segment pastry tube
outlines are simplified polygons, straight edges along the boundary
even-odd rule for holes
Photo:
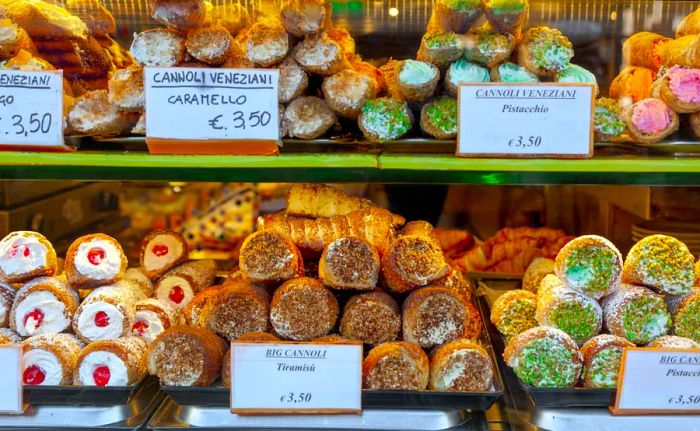
[[[673,66],[657,77],[652,87],[652,96],[663,100],[671,109],[677,113],[692,113],[700,111],[700,69],[691,69],[678,66]]]
[[[339,327],[340,333],[346,339],[359,340],[366,344],[375,345],[386,342],[398,340],[401,327],[401,316],[399,308],[395,300],[388,295],[380,291],[374,291],[353,296],[349,299],[344,308]]]
[[[158,300],[179,311],[183,309],[192,299],[198,292],[212,285],[216,275],[216,263],[212,260],[199,260],[184,263],[166,272],[155,284],[155,295]]]
[[[700,344],[693,340],[683,337],[671,335],[658,337],[646,346],[651,348],[668,349],[683,349],[700,350]]]
[[[130,50],[135,60],[143,66],[166,67],[171,67],[175,66],[183,61],[185,57],[185,39],[176,32],[166,29],[158,28],[144,31],[134,36]]]
[[[0,59],[5,60],[14,56],[18,53],[20,49],[24,49],[30,52],[36,53],[36,48],[26,32],[15,24],[10,18],[0,18]]]
[[[16,293],[15,289],[11,285],[3,283],[0,283],[0,328],[4,328],[9,326],[11,311],[15,298]]]
[[[280,14],[283,25],[287,32],[298,38],[302,38],[309,35],[314,35],[323,29],[327,11],[326,5],[324,0],[285,0],[282,4],[280,10]]]
[[[458,114],[457,100],[452,97],[445,96],[434,99],[423,106],[421,110],[420,125],[423,132],[432,137],[442,140],[454,139],[457,135],[457,112]]]
[[[537,304],[537,296],[530,291],[524,290],[512,290],[504,293],[496,299],[492,306],[490,320],[498,330],[507,340],[529,329],[538,325],[535,315]]]
[[[634,66],[645,67],[657,73],[663,64],[666,45],[673,39],[654,33],[645,31],[634,34],[625,40],[622,49],[623,59],[622,63],[626,66]]]
[[[375,94],[381,94],[386,88],[386,83],[380,69],[369,63],[361,60],[359,56],[355,55],[350,58],[351,65],[354,70],[370,78],[375,86]]]
[[[329,76],[351,67],[340,44],[334,40],[330,39],[326,33],[319,33],[318,35],[308,36],[295,47],[294,51],[294,57],[298,63],[308,71],[308,72],[324,76]]]
[[[222,368],[222,360],[227,347],[223,339],[206,329],[197,327],[181,326],[175,326],[163,332],[150,344],[147,355],[147,366],[149,374],[157,376],[163,385],[170,386],[192,386],[203,387],[211,385],[219,376]]]
[[[635,66],[628,66],[621,71],[614,79],[609,90],[609,97],[623,101],[630,100],[634,103],[647,98],[651,97],[651,90],[656,74],[655,72],[647,68]]]
[[[665,104],[662,100],[653,98],[646,98],[622,109],[622,113],[628,128],[631,135],[636,141],[647,144],[654,144],[671,135],[679,129],[679,116]]]
[[[71,14],[65,9],[61,7],[47,2],[39,1],[12,1],[8,2],[3,2],[5,15],[15,22],[19,27],[23,28],[29,33],[32,38],[47,39],[71,40],[75,39],[79,42],[87,41],[88,29],[84,22],[79,18]]]
[[[484,12],[490,24],[500,31],[505,32],[515,33],[519,32],[527,17],[529,10],[529,0],[484,0]]]
[[[284,59],[290,49],[290,39],[281,21],[276,18],[263,18],[257,22],[251,27],[246,44],[246,54],[249,60],[255,64],[264,67],[268,67],[280,62]]]
[[[165,330],[177,324],[176,313],[172,307],[153,298],[149,298],[138,301],[135,305],[134,322],[131,328],[131,335],[143,339],[148,345],[161,333]]]
[[[426,285],[444,276],[449,269],[443,253],[429,223],[421,221],[415,221],[407,224],[400,236],[391,242],[387,251],[382,258],[382,275],[388,289],[396,293],[405,293]]]
[[[372,390],[408,390],[421,391],[427,388],[430,370],[429,358],[420,347],[412,343],[404,341],[384,343],[372,348],[364,360],[362,368],[363,380],[363,389]]]
[[[72,383],[74,370],[77,363],[78,356],[83,346],[73,334],[45,334],[28,338],[22,342],[23,352],[23,370],[22,379],[24,385],[35,385],[66,386]]]
[[[327,334],[332,330],[336,323],[339,313],[339,305],[332,293],[318,280],[306,277],[300,277],[286,282],[275,291],[270,306],[270,321],[276,334],[285,339],[297,341],[308,341]]]
[[[102,234],[91,234],[79,238],[73,242],[66,253],[65,270],[66,279],[74,289],[92,288],[97,286],[111,284],[123,278],[128,264],[127,259],[118,241],[110,236]]]
[[[494,82],[517,83],[535,83],[540,81],[538,76],[526,68],[510,62],[506,62],[492,68],[491,68],[490,73],[491,81]]]
[[[547,289],[541,289],[537,295],[537,305],[535,317],[539,325],[552,327],[562,330],[570,336],[580,345],[589,339],[599,334],[602,326],[602,310],[597,301],[581,292],[573,289],[564,283]]]
[[[210,313],[213,306],[213,299],[224,286],[212,286],[197,293],[187,305],[183,311],[183,316],[185,324],[189,326],[193,326],[206,327],[206,317]],[[227,280],[227,283],[235,282],[232,280]],[[236,281],[242,281],[242,279]]]
[[[622,281],[626,283],[635,284],[647,287],[660,293],[670,295],[678,295],[690,292],[695,282],[695,276],[694,269],[695,261],[687,246],[682,242],[670,236],[662,235],[650,235],[637,242],[630,250],[625,260],[622,275]]]
[[[691,68],[700,68],[700,34],[694,35],[684,36],[678,39],[669,41],[664,52],[664,64],[667,66],[679,65]]]
[[[244,343],[274,343],[280,341],[280,339],[272,334],[264,332],[251,332],[244,334],[234,341]],[[221,375],[222,385],[227,388],[231,386],[231,349],[229,349],[224,356]]]
[[[337,118],[325,100],[311,96],[306,97],[299,97],[289,104],[284,110],[283,121],[288,136],[308,140],[316,139],[325,134],[332,127],[336,124]]]
[[[143,81],[144,80],[142,67],[137,63],[126,68],[118,70],[111,75],[108,85],[109,93],[109,101],[120,109],[127,111],[141,111],[144,109],[145,99]]]
[[[148,0],[148,4],[152,19],[164,25],[173,28],[183,33],[195,29],[204,24],[207,20],[207,2],[203,0]]]
[[[594,128],[595,138],[597,142],[606,142],[618,139],[622,139],[627,127],[624,119],[622,115],[621,108],[616,100],[608,98],[600,98],[595,101],[594,116]]]
[[[279,68],[280,75],[278,92],[279,94],[279,103],[286,104],[292,102],[293,100],[302,96],[308,87],[309,83],[309,79],[307,74],[303,68],[294,60],[288,57]]]
[[[30,336],[63,332],[70,327],[70,323],[78,307],[79,299],[77,292],[72,289],[61,279],[50,277],[40,277],[28,282],[18,290],[10,312],[10,327],[22,336]]]
[[[0,282],[12,284],[22,283],[37,277],[46,276],[51,276],[57,273],[57,256],[52,244],[42,235],[36,232],[26,231],[17,231],[9,234],[0,241]]]
[[[451,63],[459,59],[464,54],[464,42],[462,36],[452,32],[444,33],[426,33],[422,38],[420,47],[417,54],[417,60],[430,63],[443,70]]]
[[[499,32],[487,24],[474,30],[466,35],[464,43],[464,58],[468,61],[482,65],[491,68],[507,60],[511,55],[516,45],[516,39],[512,34]]]
[[[350,34],[346,29],[338,27],[324,29],[324,30],[329,39],[334,41],[339,44],[342,49],[344,54],[348,59],[348,61],[352,62],[352,58],[359,57],[360,59],[362,58],[356,55],[356,45],[354,40]]]
[[[663,298],[644,287],[623,283],[619,289],[603,299],[601,304],[603,309],[605,326],[609,333],[622,337],[637,345],[646,344],[661,336],[666,335],[671,325],[671,318],[666,308]]]
[[[259,231],[250,235],[244,240],[239,253],[239,267],[244,278],[254,283],[277,284],[304,274],[302,255],[295,245],[284,234],[268,231]]]
[[[314,184],[300,183],[302,184],[292,184],[286,197],[286,215],[295,216],[316,218],[320,217],[325,218],[342,215],[346,215],[353,211],[376,206],[371,200],[351,195],[328,185],[320,184]]]
[[[636,347],[632,343],[625,339],[614,335],[607,334],[603,334],[592,338],[585,343],[580,350],[583,357],[583,366],[581,378],[585,388],[616,388],[621,364],[622,352],[624,348]]]
[[[471,301],[472,293],[475,291],[473,282],[469,279],[465,278],[461,270],[456,266],[448,264],[448,271],[445,276],[442,277],[431,282],[427,287],[443,287],[451,290],[455,293],[461,296],[467,301]]]
[[[524,33],[521,41],[518,47],[518,64],[528,69],[537,75],[541,77],[551,78],[556,76],[559,72],[567,68],[574,54],[573,47],[569,39],[558,30],[546,27],[535,27],[529,29]]]
[[[175,232],[164,230],[150,232],[143,240],[141,246],[140,259],[141,269],[151,280],[156,279],[175,266],[187,259],[188,253],[188,247],[184,238],[179,234]]]
[[[595,299],[599,299],[611,293],[619,284],[622,271],[623,256],[612,243],[605,238],[595,235],[584,235],[569,241],[565,246],[561,248],[555,259],[554,270],[556,275],[572,288],[581,292]]]
[[[68,115],[68,124],[72,130],[83,134],[95,136],[106,136],[119,135],[127,132],[131,130],[138,119],[139,113],[122,111],[115,105],[110,102],[107,89],[88,92],[77,98]]]
[[[353,237],[344,237],[334,241],[324,248],[319,264],[318,272],[320,280],[328,287],[336,289],[373,290],[376,286],[378,281],[380,265],[379,255],[373,247],[365,240]]]
[[[19,344],[23,341],[23,337],[16,332],[9,328],[0,328],[0,345],[13,344]]]
[[[480,314],[473,305],[449,289],[441,288],[426,287],[412,292],[405,300],[402,307],[403,317],[402,327],[403,331],[403,339],[419,345],[424,348],[428,349],[440,344],[460,338],[472,339],[477,337],[481,330]],[[435,318],[435,310],[440,310],[440,319]]]
[[[145,297],[149,298],[154,296],[154,286],[151,280],[144,273],[141,268],[130,268],[125,271],[124,280],[128,281],[137,286],[141,291]]]
[[[147,344],[143,339],[136,337],[124,337],[119,339],[97,341],[84,347],[79,354],[74,373],[73,384],[80,386],[113,386],[122,387],[136,384],[146,373],[146,358]]]
[[[431,353],[430,362],[430,376],[428,388],[435,391],[465,392],[474,391],[483,392],[491,390],[494,372],[492,361],[486,350],[474,341],[463,339],[458,339],[439,346]]]
[[[376,96],[376,92],[375,85],[372,79],[362,74],[351,69],[347,69],[328,77],[323,80],[322,87],[325,100],[333,111],[338,115],[345,118],[357,119],[360,113],[362,106],[368,101]]]
[[[239,282],[222,287],[211,299],[209,306],[205,308],[202,317],[208,329],[229,340],[234,340],[247,332],[266,332],[269,328],[268,315],[270,311],[270,298],[265,290],[248,282]]]
[[[555,262],[551,259],[540,257],[533,259],[523,275],[522,285],[522,289],[537,294],[540,285],[545,276],[549,274],[554,274],[554,268]]]
[[[428,23],[426,33],[437,32],[446,32],[463,33],[469,30],[474,23],[482,16],[483,12],[482,0],[469,0],[465,1],[445,0],[438,0],[433,3],[432,13]]]
[[[695,35],[700,34],[700,6],[695,10],[682,19],[676,29],[675,37],[679,38],[690,35]]]
[[[458,91],[459,82],[472,83],[482,83],[490,81],[490,74],[488,69],[474,63],[471,63],[464,59],[459,59],[451,64],[447,70],[443,84],[445,90],[450,96],[457,97]]]
[[[124,281],[112,285],[104,286],[93,291],[87,296],[73,316],[72,325],[73,330],[78,337],[82,341],[87,343],[100,340],[118,338],[130,334],[134,323],[135,305],[139,300],[144,299],[139,290]]]
[[[210,65],[220,65],[225,62],[229,54],[231,47],[235,42],[230,33],[222,26],[218,24],[210,24],[210,25],[194,29],[187,34],[185,45],[188,53],[196,59]]]
[[[412,130],[413,122],[413,116],[406,102],[400,99],[392,98],[379,98],[366,102],[363,106],[358,121],[359,127],[365,137],[371,142],[380,143],[395,140],[400,138]]]
[[[396,86],[399,98],[411,103],[419,103],[423,102],[429,98],[435,93],[440,76],[439,69],[430,63],[414,60],[399,61],[396,67]]]

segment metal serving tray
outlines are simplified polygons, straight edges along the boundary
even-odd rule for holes
[[[85,386],[46,386],[40,385],[24,386],[25,394],[25,402],[32,405],[85,405],[102,406],[124,404],[129,403],[133,398],[139,389],[148,381],[153,379],[147,376],[143,378],[136,384],[129,386],[113,386],[107,387]]]

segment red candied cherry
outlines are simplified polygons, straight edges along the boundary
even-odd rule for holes
[[[29,385],[39,385],[44,382],[46,376],[44,371],[36,365],[32,365],[24,370],[23,375],[23,383]]]
[[[30,254],[30,250],[28,246],[24,245],[15,245],[13,246],[12,246],[8,253],[8,257],[12,258],[16,257],[20,249],[22,250],[22,253],[24,257],[28,257]]]
[[[136,321],[132,327],[132,334],[136,336],[142,336],[149,326],[148,322],[144,321]]]
[[[162,244],[157,244],[152,247],[152,251],[154,255],[160,257],[165,255],[169,252],[169,248],[166,245]]]
[[[180,304],[183,300],[185,296],[184,291],[181,286],[177,285],[171,289],[171,290],[168,296],[169,299],[173,302],[177,304]]]
[[[94,322],[96,326],[101,328],[109,325],[109,317],[106,312],[102,311],[100,311],[95,314],[94,318]]]
[[[106,386],[109,382],[111,375],[110,369],[106,366],[98,366],[93,372],[93,377],[94,381],[97,386]]]
[[[35,309],[25,315],[23,321],[24,326],[26,327],[28,322],[30,318],[34,320],[36,322],[35,324],[35,328],[36,328],[40,327],[43,322],[45,314],[39,309]]]
[[[87,256],[88,261],[92,264],[96,266],[101,264],[105,258],[106,254],[104,249],[98,247],[94,247],[89,250]]]

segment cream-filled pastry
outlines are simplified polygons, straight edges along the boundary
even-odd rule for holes
[[[50,276],[55,274],[57,270],[57,259],[55,251],[50,242],[42,235],[36,232],[26,231],[17,231],[9,234],[0,241],[0,281],[12,284],[25,282],[33,278],[41,276]]]
[[[149,344],[161,333],[166,329],[176,324],[176,317],[175,310],[168,305],[154,298],[150,298],[136,302],[135,309],[135,316],[131,331],[131,335],[141,338]]]
[[[443,85],[448,94],[454,97],[457,97],[459,82],[471,83],[481,83],[490,81],[490,74],[488,69],[475,63],[471,63],[464,59],[459,59],[451,64],[447,70]]]
[[[135,303],[144,297],[135,285],[123,281],[118,283],[96,289],[88,295],[73,316],[72,327],[75,333],[82,341],[87,342],[117,338],[130,334],[134,323]]]
[[[40,277],[26,283],[17,293],[10,314],[10,327],[22,336],[29,336],[45,334],[58,333],[65,331],[70,325],[71,320],[78,307],[79,300],[77,292],[67,286],[62,279],[51,277]]]
[[[199,291],[211,286],[214,281],[216,273],[216,265],[214,261],[210,260],[203,260],[184,263],[172,269],[165,274],[156,282],[155,289],[155,295],[158,300],[176,310],[183,310],[192,299]]]
[[[22,379],[24,385],[70,385],[79,353],[83,346],[73,334],[45,334],[28,338],[22,342],[23,352],[23,368]]]
[[[188,254],[188,247],[184,238],[178,233],[171,231],[162,230],[149,233],[142,242],[141,252],[140,257],[141,267],[144,273],[151,279],[157,278],[186,259]]]
[[[3,283],[0,283],[0,327],[6,327],[9,325],[10,317],[10,312],[13,305],[16,293],[15,289],[11,285]]]
[[[401,98],[409,102],[419,103],[425,101],[435,93],[440,76],[439,70],[433,65],[429,63],[415,60],[406,60],[400,62],[397,66],[396,71],[397,87],[399,91]]]
[[[78,238],[69,248],[66,255],[65,272],[68,282],[75,288],[89,288],[113,283],[123,278],[127,265],[127,260],[120,244],[112,237],[102,234],[93,234]]]
[[[87,345],[79,354],[73,380],[75,385],[88,386],[127,386],[135,383],[146,374],[145,362],[147,346],[145,341],[136,337],[125,337],[117,339],[98,341]]]

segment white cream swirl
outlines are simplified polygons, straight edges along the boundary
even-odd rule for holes
[[[161,333],[164,331],[164,325],[158,314],[150,310],[138,310],[135,315],[135,322],[132,328],[132,335],[144,339],[149,344]]]
[[[25,352],[23,356],[23,365],[25,370],[34,366],[40,369],[44,373],[45,377],[43,381],[40,385],[60,385],[63,378],[63,372],[61,364],[57,357],[52,353],[46,350],[36,348]]]
[[[106,386],[125,386],[129,384],[128,373],[128,369],[125,363],[118,356],[113,353],[104,351],[94,351],[84,357],[80,364],[78,373],[80,384],[88,386],[97,386],[94,376],[95,369],[102,367],[108,367],[110,374]]]
[[[54,294],[46,291],[36,291],[31,293],[14,306],[16,331],[23,336],[29,336],[58,333],[63,332],[70,324],[70,316],[65,316],[66,308],[65,304],[58,300]],[[43,314],[43,319],[39,320],[32,315],[36,309]]]
[[[399,79],[403,82],[410,85],[420,85],[425,84],[436,78],[436,69],[429,64],[421,61],[413,60],[405,60],[399,73]]]
[[[16,232],[4,238],[0,243],[0,268],[5,275],[14,276],[34,271],[47,265],[47,251],[45,245],[40,242],[36,237],[27,232]]]
[[[96,280],[108,280],[117,276],[120,272],[122,268],[122,251],[109,241],[101,239],[95,239],[81,243],[76,252],[74,261],[76,270],[83,276]],[[90,256],[96,252],[100,254],[96,256]]]
[[[160,281],[156,290],[156,298],[161,302],[168,305],[177,310],[182,309],[191,301],[194,296],[194,293],[192,288],[187,280],[178,276],[168,276]],[[182,289],[183,298],[180,302],[176,302],[171,299],[171,293],[176,286]]]
[[[77,328],[84,338],[93,341],[118,338],[122,336],[124,331],[124,317],[115,305],[100,301],[90,302],[84,304],[77,318]],[[99,312],[104,312],[108,319],[108,324],[103,327],[96,326],[95,317]]]

